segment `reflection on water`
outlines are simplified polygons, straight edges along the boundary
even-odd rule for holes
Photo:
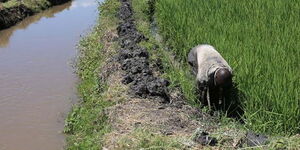
[[[8,45],[10,37],[11,37],[15,30],[22,29],[26,29],[29,25],[38,21],[43,17],[50,18],[54,17],[55,14],[60,12],[71,7],[72,3],[71,1],[62,5],[56,6],[55,6],[50,9],[44,11],[33,16],[28,17],[26,18],[22,21],[16,25],[12,27],[5,30],[0,31],[0,47],[5,47]],[[76,2],[77,1],[73,2],[76,3]]]
[[[83,7],[84,8],[92,6],[96,4],[96,1],[74,1],[71,7],[72,8],[78,8]]]
[[[72,101],[77,99],[76,94],[76,85],[77,79],[70,65],[70,60],[76,56],[76,45],[80,39],[80,35],[89,30],[97,17],[97,2],[94,0],[75,0],[75,1],[59,6],[54,7],[26,19],[15,26],[0,32],[0,150],[56,150],[63,149],[65,139],[62,133],[64,125],[64,119],[71,106]]]

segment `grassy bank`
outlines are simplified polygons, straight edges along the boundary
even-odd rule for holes
[[[47,0],[26,0],[22,1],[16,0],[10,0],[4,3],[2,3],[3,9],[6,9],[21,6],[19,5],[23,5],[25,6],[29,9],[34,10],[32,11],[38,12],[47,8],[51,6],[51,3]]]
[[[102,139],[104,134],[111,130],[107,121],[107,117],[104,111],[106,107],[113,105],[114,103],[107,100],[111,93],[107,89],[107,85],[105,79],[101,79],[99,75],[102,70],[100,69],[105,63],[106,58],[108,54],[106,51],[109,49],[116,49],[115,43],[107,44],[108,40],[106,34],[116,29],[117,21],[116,15],[119,7],[119,2],[116,0],[109,0],[99,6],[99,15],[98,22],[90,33],[79,42],[79,56],[77,64],[77,73],[80,79],[80,82],[78,86],[78,92],[81,99],[79,104],[75,105],[66,120],[65,128],[65,132],[67,135],[67,149],[100,149],[102,146]]]
[[[64,3],[71,0],[21,0],[23,1],[17,0],[7,0],[9,1],[4,1],[1,3],[0,1],[0,29],[4,29],[14,25],[25,18],[34,14],[42,11],[52,6]]]
[[[65,2],[69,1],[71,0],[9,0],[1,3],[2,8],[0,9],[6,9],[21,6],[19,5],[23,5],[25,6],[29,9],[36,13],[41,11],[54,5],[56,5],[61,4]]]
[[[155,64],[158,60],[164,69],[160,71],[164,73],[161,75],[169,80],[171,84],[169,88],[174,89],[180,85],[181,91],[184,95],[186,100],[192,105],[199,106],[198,97],[196,94],[196,89],[195,85],[194,78],[190,72],[190,68],[183,63],[179,63],[179,61],[175,60],[172,53],[164,48],[164,42],[157,42],[161,39],[155,35],[153,27],[150,20],[154,12],[151,7],[155,4],[154,0],[133,0],[133,5],[135,13],[135,18],[137,21],[137,27],[149,40],[141,43],[142,46],[147,48],[151,54],[151,59]]]
[[[116,40],[111,48],[107,42],[108,38],[107,33],[116,31],[118,20],[116,17],[119,4],[118,0],[108,0],[99,7],[99,16],[98,23],[94,28],[91,33],[82,39],[79,44],[80,55],[78,59],[77,68],[77,73],[81,80],[78,87],[79,94],[82,99],[79,104],[74,106],[67,119],[66,118],[65,132],[67,135],[67,149],[101,149],[105,147],[115,147],[112,149],[139,149],[143,148],[148,149],[181,149],[185,147],[174,138],[159,134],[153,131],[153,129],[146,127],[136,127],[132,132],[127,135],[120,135],[116,136],[112,127],[111,121],[108,115],[115,104],[128,102],[133,98],[127,95],[127,89],[121,88],[125,86],[117,84],[123,84],[119,81],[121,77],[113,74],[111,78],[103,78],[102,73],[106,74],[106,67],[110,68],[108,63],[106,61],[113,56],[118,48]],[[141,10],[141,6],[138,0],[133,2],[135,5],[137,10]],[[110,139],[115,142],[113,146],[110,142]],[[142,13],[135,13],[138,15],[145,15]],[[138,23],[143,23],[141,19]],[[116,106],[119,111],[120,107]],[[148,30],[150,28],[144,28]],[[111,80],[117,80],[112,82]]]
[[[238,88],[245,96],[244,106],[245,110],[246,126],[256,131],[273,134],[279,134],[286,133],[291,134],[300,132],[300,67],[299,63],[300,59],[300,50],[299,39],[300,25],[298,21],[300,18],[300,6],[298,1],[287,1],[283,0],[277,1],[260,0],[248,1],[241,0],[227,1],[203,1],[193,0],[189,1],[179,0],[165,0],[161,1],[157,1],[155,14],[161,35],[176,56],[177,60],[182,61],[182,66],[186,66],[186,57],[190,49],[195,46],[202,43],[207,43],[215,46],[234,69],[235,76],[234,81],[238,84]],[[174,72],[174,76],[181,77],[178,84],[184,91],[190,88],[189,85],[180,83],[180,80],[190,80],[189,74],[183,74],[179,72]],[[191,95],[194,94],[189,91],[184,93]]]

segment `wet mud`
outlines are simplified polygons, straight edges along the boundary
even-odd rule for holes
[[[193,139],[195,142],[199,143],[204,146],[208,145],[211,146],[215,146],[217,143],[217,139],[213,137],[210,137],[208,133],[203,131],[201,132],[196,132],[196,134]]]
[[[246,135],[245,142],[245,144],[246,142],[248,146],[252,147],[264,145],[267,143],[268,139],[268,137],[264,135],[260,134],[250,131],[248,131]]]
[[[131,93],[137,96],[145,98],[150,96],[155,97],[161,97],[167,103],[170,99],[168,89],[169,81],[165,79],[155,76],[149,64],[149,54],[146,49],[141,47],[138,45],[141,41],[148,40],[144,35],[137,31],[133,17],[133,13],[130,0],[121,0],[122,4],[120,8],[119,15],[120,23],[117,29],[119,37],[119,43],[121,47],[119,54],[118,61],[120,62],[122,70],[124,70],[126,73],[122,82],[125,84],[130,84]]]

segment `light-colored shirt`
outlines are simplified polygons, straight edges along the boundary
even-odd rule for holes
[[[197,71],[196,76],[196,80],[202,83],[208,82],[209,78],[209,76],[213,73],[219,68],[227,68],[232,74],[232,70],[231,68],[225,60],[220,54],[213,46],[209,45],[198,45],[192,49],[188,55],[188,62],[194,64],[193,67],[196,67]]]

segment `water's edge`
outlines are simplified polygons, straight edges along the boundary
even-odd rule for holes
[[[23,4],[20,4],[20,5],[8,8],[6,8],[0,9],[0,30],[8,28],[12,26],[25,19],[26,17],[31,16],[35,14],[41,12],[39,11],[35,11],[27,7]],[[49,1],[49,5],[41,6],[36,3],[36,6],[33,7],[35,7],[42,11],[56,5],[60,5],[69,1],[71,0],[47,0]]]
[[[64,120],[73,103],[77,100],[77,94],[76,89],[78,80],[73,68],[71,65],[76,57],[76,46],[82,34],[89,31],[96,19],[97,13],[97,2],[93,0],[76,0],[59,5],[50,8],[42,12],[26,18],[16,25],[4,30],[0,30],[0,124],[0,150],[20,149],[25,150],[41,149],[46,150],[56,150],[63,149],[65,142],[65,137],[63,133],[64,125]]]

